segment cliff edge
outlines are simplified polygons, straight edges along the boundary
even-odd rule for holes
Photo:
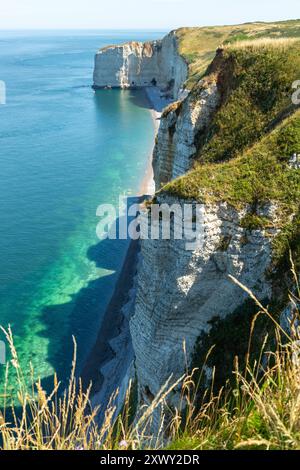
[[[246,293],[230,280],[230,274],[252,290],[261,302],[272,305],[279,318],[288,301],[287,293],[291,285],[289,253],[292,249],[296,268],[300,270],[300,175],[298,166],[292,163],[300,152],[300,106],[292,103],[292,85],[300,76],[300,22],[261,23],[213,28],[184,28],[170,34],[160,42],[146,44],[132,43],[100,50],[96,57],[95,86],[155,86],[172,91],[174,102],[163,111],[153,157],[156,192],[153,203],[183,206],[189,204],[202,206],[203,238],[201,246],[187,252],[184,239],[146,240],[141,241],[141,259],[138,270],[136,299],[130,322],[135,358],[135,370],[140,404],[150,404],[170,376],[175,380],[193,366],[201,367],[209,348],[216,346],[205,367],[207,385],[215,368],[215,383],[221,386],[231,374],[235,356],[242,362],[247,357],[251,323],[257,312],[256,306],[250,302]],[[259,349],[263,337],[269,330],[268,322],[263,322],[255,333],[254,342]],[[180,398],[180,386],[169,398],[169,405],[177,406]],[[159,410],[154,415],[154,427],[159,428]],[[185,87],[189,94],[179,93]]]
[[[242,362],[246,358],[252,321],[258,310],[249,300],[248,295],[229,279],[229,274],[249,288],[262,303],[274,305],[279,319],[290,286],[289,265],[289,251],[291,247],[296,265],[300,267],[299,248],[299,214],[300,172],[290,164],[293,154],[300,154],[300,116],[298,107],[291,103],[292,83],[300,73],[300,42],[275,40],[241,45],[232,45],[219,49],[205,76],[197,82],[185,99],[172,104],[163,113],[154,152],[153,163],[157,193],[153,202],[168,205],[200,204],[203,211],[203,244],[192,252],[185,249],[185,240],[152,240],[142,240],[142,262],[139,270],[136,303],[130,326],[136,360],[136,371],[141,404],[149,404],[170,377],[175,381],[189,368],[202,366],[207,352],[215,344],[217,353],[212,353],[205,369],[207,385],[216,366],[215,383],[221,386],[231,374],[235,356]],[[266,323],[254,332],[257,349],[271,326]],[[180,400],[180,386],[169,398],[169,405],[177,406]],[[160,417],[158,410],[154,417],[154,428],[158,429]]]

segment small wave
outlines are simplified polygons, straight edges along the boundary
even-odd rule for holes
[[[91,88],[91,85],[89,84],[87,85],[78,85],[70,87],[73,89]]]

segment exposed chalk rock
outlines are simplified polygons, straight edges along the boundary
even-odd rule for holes
[[[130,88],[156,86],[172,97],[177,98],[187,78],[188,68],[186,62],[179,54],[177,40],[175,32],[172,32],[161,40],[146,43],[138,42],[130,42],[123,45],[109,46],[99,50],[95,57],[94,84],[94,88],[113,87]]]
[[[230,273],[249,288],[261,299],[269,298],[271,294],[271,286],[266,276],[266,271],[270,265],[271,255],[271,241],[276,232],[268,233],[263,230],[256,230],[249,233],[239,225],[247,210],[238,211],[225,203],[203,205],[203,244],[193,251],[186,251],[185,240],[155,240],[142,240],[142,261],[138,274],[137,294],[134,314],[130,322],[130,326],[135,354],[135,360],[141,403],[151,403],[151,397],[156,395],[172,374],[172,382],[185,373],[186,364],[190,364],[197,338],[203,333],[208,333],[210,329],[210,320],[215,317],[224,318],[245,302],[247,295],[227,277]],[[183,204],[187,202],[164,196],[159,196],[159,203],[173,204],[175,202]],[[173,393],[168,399],[170,405],[178,404],[179,394]],[[269,207],[261,212],[272,213],[273,209]],[[154,429],[159,420],[157,412],[155,416]],[[228,240],[224,248],[223,239]]]
[[[221,97],[215,80],[209,83],[204,81],[199,83],[197,93],[191,93],[182,101],[170,105],[163,113],[153,156],[153,163],[155,182],[157,191],[164,184],[173,179],[184,174],[191,168],[196,152],[196,138],[199,132],[206,127],[220,102]]]
[[[228,278],[230,273],[251,290],[260,299],[269,299],[272,294],[272,285],[267,275],[272,262],[272,242],[278,231],[276,223],[272,228],[249,230],[242,227],[242,220],[253,208],[236,209],[225,202],[202,204],[202,244],[191,251],[186,249],[186,240],[174,240],[171,233],[171,240],[141,240],[141,259],[138,269],[135,302],[130,320],[130,329],[135,358],[135,371],[138,383],[140,405],[150,404],[161,388],[172,375],[172,383],[186,372],[186,366],[190,366],[196,343],[203,333],[209,334],[212,318],[224,319],[244,304],[249,295]],[[172,32],[161,41],[146,43],[131,42],[120,46],[110,46],[99,51],[96,56],[94,79],[94,87],[157,87],[162,93],[175,101],[163,111],[154,151],[153,164],[156,189],[173,179],[186,173],[192,167],[201,142],[205,140],[207,131],[226,94],[224,79],[220,81],[220,67],[225,66],[219,56],[210,71],[190,92],[182,90],[188,74],[187,64],[179,54],[176,33]],[[280,210],[272,202],[256,208],[257,214],[276,222]],[[159,204],[180,204],[182,208],[188,201],[179,200],[161,192],[156,195]],[[169,406],[178,405],[179,388],[168,397]],[[159,425],[159,410],[156,410],[152,430],[155,434]],[[209,381],[209,369],[206,376]]]

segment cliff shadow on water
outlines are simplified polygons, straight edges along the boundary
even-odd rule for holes
[[[117,239],[105,239],[90,247],[87,252],[87,258],[95,263],[96,267],[107,270],[109,274],[88,282],[87,286],[78,291],[68,303],[44,307],[41,313],[41,320],[44,324],[44,328],[40,335],[49,339],[47,362],[52,366],[62,384],[62,390],[69,379],[74,348],[72,338],[75,337],[77,346],[77,376],[81,375],[86,386],[92,381],[97,390],[101,387],[102,379],[99,370],[101,365],[113,357],[113,352],[109,346],[108,341],[118,335],[123,319],[121,308],[128,301],[129,292],[132,287],[136,269],[139,246],[139,241],[133,242],[118,239],[118,225],[121,219],[117,219]],[[53,341],[60,324],[65,315],[68,315],[68,332],[65,336],[63,341]],[[42,387],[49,392],[53,389],[53,374],[42,380]],[[128,199],[128,205],[140,202],[144,198],[132,197]],[[112,296],[108,296],[107,292],[112,292]],[[128,217],[128,224],[132,221]],[[124,260],[120,264],[120,258]],[[114,252],[114,256],[109,255]]]
[[[107,89],[101,88],[95,90],[95,103],[96,107],[103,108],[107,102],[107,107],[109,107],[110,100],[103,100],[104,96],[108,97],[112,94],[118,94],[125,95],[130,101],[133,105],[140,108],[147,109],[150,111],[153,107],[148,98],[145,88],[131,88],[129,89],[111,88]]]
[[[103,95],[107,96],[114,93],[120,93],[126,96],[135,107],[145,109],[159,113],[161,113],[174,99],[166,96],[165,92],[155,85],[151,87],[139,87],[127,89],[123,89],[117,88],[106,89],[100,88],[95,90],[95,101],[96,107],[103,109]]]

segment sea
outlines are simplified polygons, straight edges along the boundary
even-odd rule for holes
[[[0,31],[0,82],[6,86],[6,104],[0,104],[0,325],[7,329],[10,325],[25,383],[40,376],[44,389],[51,389],[55,371],[62,382],[66,381],[70,372],[75,337],[77,345],[77,368],[81,367],[95,342],[105,310],[111,297],[128,248],[128,241],[98,240],[95,230],[99,221],[95,211],[100,204],[113,204],[117,206],[120,195],[136,196],[145,174],[153,145],[155,130],[144,90],[100,90],[96,92],[92,89],[94,56],[98,48],[131,40],[151,40],[163,37],[164,31],[69,31]],[[7,394],[16,394],[16,371],[12,364]],[[6,350],[6,361],[10,362],[11,357],[5,335],[0,331],[0,339]],[[4,384],[5,365],[0,364],[1,393]]]

